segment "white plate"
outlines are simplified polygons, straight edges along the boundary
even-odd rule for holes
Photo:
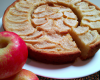
[[[93,58],[85,61],[81,61],[80,59],[76,59],[78,60],[74,63],[70,64],[58,65],[46,64],[37,62],[32,60],[28,58],[26,63],[23,67],[23,69],[25,69],[29,70],[38,75],[45,77],[60,79],[67,79],[78,78],[86,76],[94,73],[100,70],[100,50],[98,50],[98,51]],[[0,18],[0,32],[3,31],[4,31],[2,25],[2,18]]]

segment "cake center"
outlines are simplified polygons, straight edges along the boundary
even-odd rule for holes
[[[37,7],[34,11],[32,15],[32,20],[31,20],[34,27],[39,31],[43,31],[47,33],[53,33],[53,34],[57,33],[64,34],[68,33],[71,29],[72,27],[76,27],[78,26],[78,22],[77,19],[78,19],[77,17],[71,9],[67,7],[60,5],[54,4],[52,5],[46,4],[42,5],[41,5]]]

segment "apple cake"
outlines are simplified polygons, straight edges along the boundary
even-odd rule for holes
[[[73,62],[79,57],[83,60],[89,59],[89,58],[93,57],[100,47],[100,34],[99,36],[100,30],[100,8],[95,5],[87,0],[17,0],[11,4],[6,10],[3,17],[3,24],[4,30],[9,31],[15,32],[16,33],[24,40],[27,45],[29,53],[29,57],[34,60],[46,63],[57,64],[63,64]]]

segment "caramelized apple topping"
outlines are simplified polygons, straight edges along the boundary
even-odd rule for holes
[[[32,23],[36,26],[42,25],[46,23],[47,21],[47,19],[43,18],[34,18],[33,20],[32,18]]]
[[[73,28],[73,29],[76,33],[77,34],[82,35],[80,34],[84,34],[89,31],[89,27],[84,27],[78,26],[77,28]]]

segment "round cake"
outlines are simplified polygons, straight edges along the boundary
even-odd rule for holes
[[[3,17],[3,24],[4,30],[14,32],[18,34],[25,42],[28,48],[29,55],[29,59],[30,58],[37,61],[45,63],[58,64],[64,64],[68,63],[73,62],[79,57],[83,60],[89,59],[89,58],[93,57],[100,47],[100,34],[99,36],[100,30],[100,8],[95,5],[87,0],[17,0],[11,4],[6,10]]]

